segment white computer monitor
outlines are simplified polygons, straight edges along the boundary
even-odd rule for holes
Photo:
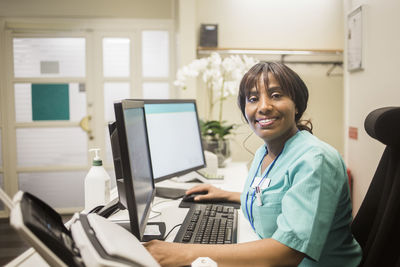
[[[155,183],[162,181],[169,178],[180,176],[205,167],[206,166],[201,137],[196,101],[191,99],[179,99],[157,100],[143,99],[145,112],[147,129],[154,180]]]

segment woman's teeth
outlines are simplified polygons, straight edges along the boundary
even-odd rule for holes
[[[258,123],[262,126],[267,126],[273,123],[276,119],[274,118],[272,119],[266,119],[258,120]]]

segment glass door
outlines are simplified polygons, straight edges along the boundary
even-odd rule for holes
[[[14,119],[17,183],[18,189],[32,193],[42,199],[53,207],[67,211],[80,210],[84,204],[84,178],[88,168],[88,149],[91,137],[80,127],[80,123],[85,121],[88,115],[87,90],[89,86],[87,75],[87,36],[29,36],[18,34],[12,34],[11,39],[13,71],[12,80],[14,112]]]

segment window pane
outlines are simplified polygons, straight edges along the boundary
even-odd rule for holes
[[[142,54],[143,66],[142,73],[143,77],[169,77],[169,38],[168,31],[142,31]]]
[[[111,83],[105,83],[104,86],[104,103],[105,121],[107,122],[111,121],[115,121],[114,107],[113,104],[114,101],[123,99],[130,98],[130,87],[129,83],[124,83],[115,82]]]
[[[103,72],[105,77],[128,77],[130,74],[130,42],[129,38],[103,38]]]
[[[85,77],[85,38],[14,38],[13,41],[14,65],[14,73],[15,77]]]
[[[87,173],[81,171],[79,172],[51,172],[29,173],[21,173],[18,175],[19,185],[19,189],[33,194],[54,208],[58,208],[75,207],[80,209],[84,207],[84,179]]]
[[[14,84],[15,102],[15,106],[16,122],[33,122],[32,101],[32,84],[28,83],[20,83]],[[70,83],[68,86],[68,99],[64,99],[69,103],[69,112],[68,116],[70,121],[74,121],[78,122],[87,114],[86,109],[86,92],[84,88],[84,84]],[[39,101],[44,102],[44,103],[38,103],[44,105],[45,101],[49,101],[52,105],[56,99],[48,98],[40,98],[39,96]],[[46,86],[50,86],[52,85],[44,84]]]
[[[88,155],[87,154],[88,147],[87,142],[87,135],[83,130],[78,127],[63,127],[61,128],[20,128],[16,130],[17,142],[17,163],[19,167],[38,166],[52,166],[56,165],[67,166],[76,165],[80,166],[88,164],[87,159]]]
[[[15,102],[15,108],[16,122],[32,122],[32,103],[31,88],[31,84],[27,83],[23,83],[25,84],[14,84]]]
[[[169,84],[165,82],[145,82],[147,83],[143,83],[143,98],[166,99],[170,98],[169,97]]]

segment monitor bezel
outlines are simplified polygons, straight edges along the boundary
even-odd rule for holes
[[[112,155],[114,168],[115,177],[115,181],[118,193],[118,203],[116,204],[119,209],[127,209],[127,204],[126,200],[123,170],[122,168],[120,147],[119,142],[118,129],[115,121],[109,122],[108,126],[110,139],[110,143],[112,151]]]
[[[130,162],[130,157],[128,149],[127,136],[125,124],[124,109],[139,108],[143,109],[147,146],[149,149],[149,145],[147,133],[147,127],[143,101],[133,100],[122,100],[114,103],[114,106],[117,130],[121,156],[122,168],[127,208],[129,215],[131,232],[140,240],[142,240],[151,210],[151,205],[154,199],[156,193],[151,162],[151,155],[149,150],[149,160],[152,182],[152,191],[150,199],[146,204],[144,215],[141,219],[138,218],[135,194],[135,190],[133,186],[133,181],[136,177],[133,177]]]
[[[206,167],[206,162],[204,152],[203,144],[201,136],[200,124],[197,107],[196,100],[194,99],[133,99],[131,100],[138,101],[143,101],[144,105],[149,104],[160,104],[183,103],[193,103],[194,105],[196,116],[198,132],[199,134],[202,154],[203,162],[203,164],[181,171],[172,173],[156,178],[154,176],[154,183],[158,183],[168,179],[184,175],[189,173]],[[151,150],[149,146],[150,154],[150,158],[151,156]],[[145,116],[147,120],[147,116],[145,112]],[[147,125],[146,123],[146,127],[147,129]]]

